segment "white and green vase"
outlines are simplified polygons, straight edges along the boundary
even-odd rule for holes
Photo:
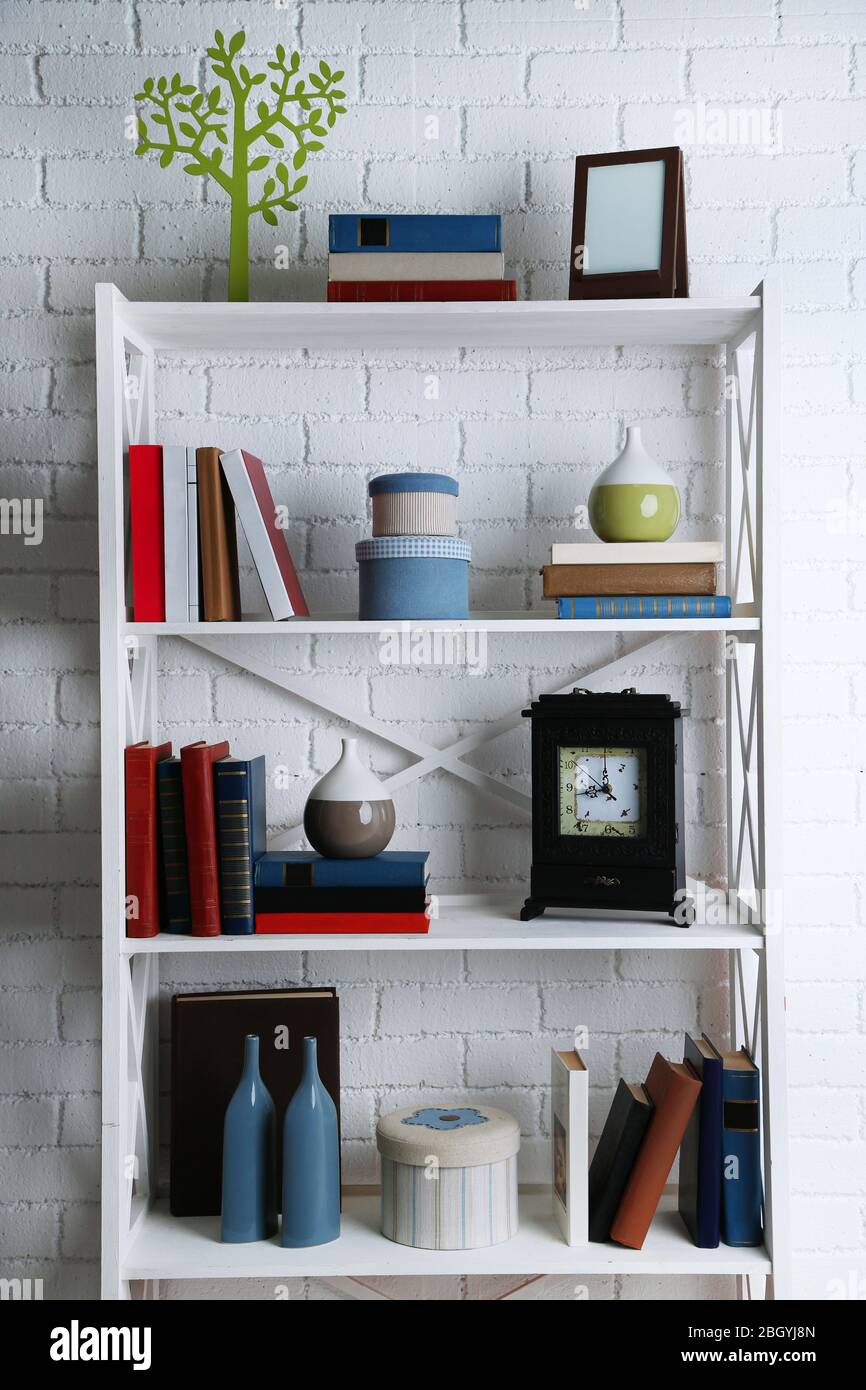
[[[590,491],[588,502],[589,521],[593,531],[603,542],[664,542],[674,534],[680,518],[680,501],[678,489],[642,444],[640,426],[628,426],[626,433],[626,443],[618,457],[603,470]]]

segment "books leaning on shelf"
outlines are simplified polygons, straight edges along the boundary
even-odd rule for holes
[[[139,622],[239,621],[242,617],[237,542],[237,517],[241,522],[273,619],[278,620],[309,613],[261,461],[243,449],[222,453],[218,448],[136,444],[129,448],[129,511],[133,620]]]
[[[329,302],[516,300],[516,281],[504,279],[501,218],[497,215],[356,214],[332,214],[329,219]]]
[[[385,851],[374,857],[362,859],[326,859],[312,851],[277,851],[265,854],[256,861],[254,895],[256,932],[262,934],[280,933],[327,934],[425,934],[429,928],[426,865],[428,852]]]
[[[657,1053],[643,1086],[620,1080],[589,1170],[589,1240],[602,1242],[609,1239],[634,1249],[641,1249],[679,1149],[678,1209],[686,1229],[698,1248],[716,1248],[721,1241],[730,1246],[758,1246],[762,1240],[762,1189],[759,1121],[760,1079],[757,1067],[745,1049],[721,1054],[704,1034],[697,1040],[685,1034],[682,1063],[671,1062]]]

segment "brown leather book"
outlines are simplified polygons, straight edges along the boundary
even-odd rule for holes
[[[220,449],[215,447],[201,447],[196,449],[200,551],[204,612],[204,621],[239,621],[241,616],[235,513],[234,503],[220,464]]]
[[[688,1063],[670,1062],[657,1052],[644,1085],[655,1108],[618,1207],[610,1232],[611,1239],[629,1248],[641,1249],[656,1210],[691,1114],[701,1090],[701,1083]]]
[[[543,598],[630,595],[714,595],[716,591],[716,566],[712,563],[686,563],[546,565],[543,569]]]

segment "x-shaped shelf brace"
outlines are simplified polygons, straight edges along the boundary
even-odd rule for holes
[[[254,656],[240,655],[227,640],[186,637],[187,641],[307,702],[326,713],[345,721],[400,748],[418,760],[383,781],[383,786],[390,793],[438,769],[447,771],[476,787],[498,796],[527,813],[531,812],[531,797],[500,778],[477,769],[463,761],[464,756],[520,725],[522,720],[521,707],[440,749],[408,732],[397,732],[394,726],[358,710],[356,702],[338,695],[322,694],[323,677],[315,678],[294,676]],[[639,643],[628,652],[579,674],[554,693],[565,694],[575,687],[576,682],[615,681],[634,664],[635,658],[659,644],[682,635],[666,633]],[[271,848],[287,848],[296,842],[303,829],[299,823],[273,839]]]

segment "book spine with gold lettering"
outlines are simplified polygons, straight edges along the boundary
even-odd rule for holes
[[[253,877],[256,860],[266,851],[266,810],[265,757],[249,759],[226,758],[214,764],[214,785],[220,893],[221,928],[223,934],[252,934],[256,931],[253,897]]]
[[[166,930],[180,934],[192,932],[187,849],[185,827],[181,761],[179,757],[170,757],[157,764],[157,797]]]

